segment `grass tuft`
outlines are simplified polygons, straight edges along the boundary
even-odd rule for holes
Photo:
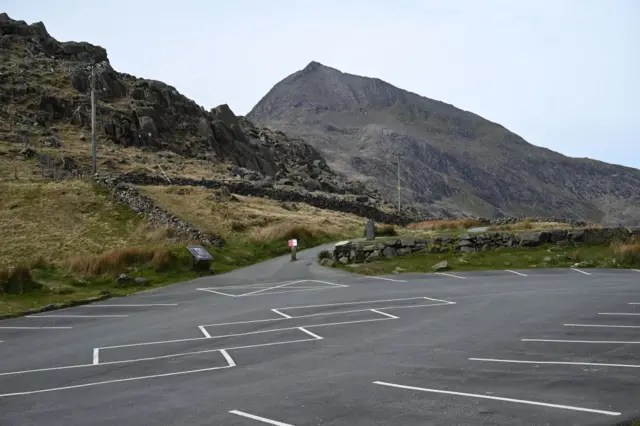
[[[113,249],[102,254],[74,256],[68,260],[66,266],[69,271],[83,277],[100,277],[109,274],[115,274],[124,272],[128,268],[135,265],[143,265],[155,268],[158,271],[168,270],[177,263],[177,257],[166,247],[128,247]]]
[[[632,242],[622,243],[620,242],[612,244],[612,247],[619,263],[624,266],[635,267],[640,267],[640,238],[638,238]]]
[[[475,227],[482,226],[482,222],[478,220],[474,219],[456,219],[452,220],[429,220],[421,222],[411,224],[407,227],[412,230],[443,230],[462,229],[466,229]]]
[[[394,225],[375,225],[375,235],[378,236],[396,236],[399,234],[398,233]]]
[[[30,265],[23,264],[10,268],[0,269],[0,291],[4,294],[22,294],[31,292],[42,288],[42,285],[34,280],[31,274],[31,269]]]

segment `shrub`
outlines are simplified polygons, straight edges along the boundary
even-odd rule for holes
[[[640,267],[640,237],[634,241],[625,243],[614,243],[613,248],[617,259],[620,264],[624,266],[636,267]]]
[[[375,232],[376,236],[394,236],[398,235],[394,225],[376,225],[375,228]]]
[[[0,292],[7,294],[21,294],[30,292],[36,290],[41,289],[42,285],[34,280],[31,275],[31,271],[29,267],[25,265],[19,265],[10,269],[4,269],[0,270]]]

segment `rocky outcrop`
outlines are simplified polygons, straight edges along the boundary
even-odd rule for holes
[[[132,186],[120,181],[115,180],[109,177],[96,177],[95,180],[99,185],[110,189],[114,198],[119,202],[125,204],[134,212],[144,217],[152,224],[159,227],[169,228],[178,236],[187,240],[198,241],[205,245],[221,247],[225,244],[221,236],[208,235],[200,231],[187,222],[182,220],[164,209],[158,206],[148,197],[141,194]]]
[[[467,253],[481,251],[494,250],[500,248],[535,247],[545,244],[568,245],[597,245],[608,244],[615,241],[628,241],[634,238],[640,238],[640,228],[586,228],[556,229],[544,231],[512,233],[508,232],[499,232],[471,235],[466,234],[458,237],[438,237],[431,239],[390,239],[381,241],[347,242],[336,245],[332,255],[333,260],[344,264],[369,262],[385,258],[391,258],[417,252],[432,253],[454,252]]]

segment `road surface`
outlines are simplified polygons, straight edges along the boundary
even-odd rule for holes
[[[300,252],[296,263],[285,256],[229,274],[204,278],[122,298],[0,322],[0,425],[350,425],[498,424],[503,425],[614,425],[640,415],[640,272],[629,270],[545,270],[393,275],[382,277],[366,277],[317,266],[315,258],[319,248]]]

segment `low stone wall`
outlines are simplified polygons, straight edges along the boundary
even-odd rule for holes
[[[136,213],[144,217],[152,224],[156,226],[169,228],[179,237],[194,241],[198,241],[205,245],[209,245],[221,247],[225,244],[223,240],[220,236],[206,234],[200,231],[190,224],[184,221],[162,208],[158,206],[148,197],[141,194],[132,186],[109,177],[96,177],[95,180],[98,185],[110,189],[114,198],[118,201],[127,205]]]
[[[635,237],[640,238],[640,228],[586,228],[584,229],[560,229],[532,232],[494,232],[471,235],[467,234],[456,237],[436,237],[432,239],[387,239],[379,241],[370,241],[348,242],[336,245],[332,255],[333,260],[344,264],[369,262],[383,258],[390,258],[417,252],[436,253],[453,251],[463,253],[491,250],[501,248],[534,247],[550,243],[560,245],[595,245],[608,244],[614,241],[628,241]]]
[[[373,206],[351,200],[322,195],[313,192],[289,190],[275,187],[273,181],[263,181],[253,182],[243,181],[199,180],[187,178],[172,178],[170,183],[165,179],[140,173],[128,173],[118,176],[115,180],[119,182],[141,185],[163,185],[196,186],[214,189],[218,189],[226,185],[232,193],[245,196],[264,197],[285,202],[305,203],[318,208],[322,209],[354,214],[363,217],[372,219],[380,223],[406,225],[415,220],[393,213],[384,212]]]

